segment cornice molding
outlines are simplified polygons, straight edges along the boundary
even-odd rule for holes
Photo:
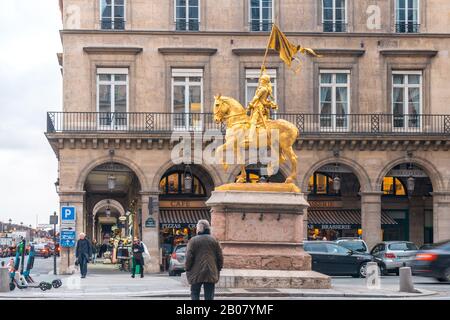
[[[314,49],[314,51],[318,54],[325,56],[323,57],[330,56],[349,56],[360,57],[364,55],[366,51],[367,50],[361,49],[345,49],[332,48],[328,49]]]
[[[263,56],[265,53],[266,48],[238,48],[236,49],[232,49],[232,53],[238,56]],[[268,55],[278,55],[278,53],[274,50],[269,48]]]
[[[84,47],[82,50],[88,54],[124,54],[135,55],[139,54],[143,52],[143,48],[141,47],[119,47],[108,46],[102,47],[98,46],[95,46],[91,47]]]
[[[413,57],[427,57],[431,58],[436,56],[439,52],[436,50],[430,50],[402,49],[386,49],[384,50],[379,50],[380,54],[384,56],[391,56],[396,57],[400,56]]]
[[[215,48],[188,48],[180,47],[174,48],[170,47],[167,47],[163,48],[158,48],[158,52],[162,54],[163,55],[202,55],[211,56],[215,54],[218,50]]]

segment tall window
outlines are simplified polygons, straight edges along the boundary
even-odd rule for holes
[[[100,0],[101,20],[101,29],[108,29],[121,30],[125,29],[125,18],[126,0]]]
[[[384,195],[388,195],[405,196],[406,194],[406,189],[400,179],[393,177],[384,177],[382,185],[382,190]]]
[[[203,69],[172,69],[172,98],[173,124],[175,130],[202,130],[202,115],[203,109],[202,105],[203,101]]]
[[[162,195],[172,196],[179,195],[199,196],[203,197],[206,196],[205,188],[202,182],[197,176],[193,176],[192,189],[188,192],[185,187],[184,183],[185,179],[184,176],[184,172],[180,171],[169,173],[164,175],[160,182],[159,188]]]
[[[105,129],[123,127],[127,125],[128,97],[128,69],[122,68],[99,68],[97,71],[97,109],[99,113],[99,125]]]
[[[319,195],[339,195],[340,191],[336,192],[333,187],[333,178],[328,175],[316,172],[310,177],[308,185],[308,191],[310,194]]]
[[[250,11],[249,9],[250,17],[250,31],[270,31],[273,21],[273,0],[250,0]]]
[[[175,0],[175,15],[176,30],[198,31],[199,29],[200,18],[199,14],[200,0]]]
[[[396,32],[401,33],[415,33],[419,32],[420,23],[419,10],[419,0],[396,0]]]
[[[260,69],[246,69],[246,96],[245,98],[246,106],[251,102],[256,92],[258,86],[260,73]],[[277,98],[277,74],[276,69],[266,69],[266,73],[270,76],[272,85],[274,102],[276,102]]]
[[[346,16],[347,16],[346,7],[346,0],[323,0],[322,5],[323,3],[323,11],[322,15],[323,29],[324,32],[345,32],[346,30],[347,21]]]
[[[409,72],[403,71],[394,71],[392,77],[392,83],[393,87],[392,92],[392,100],[393,124],[394,128],[413,129],[420,129],[421,125],[421,120],[420,116],[422,111],[422,73],[419,71],[413,71]]]
[[[347,70],[320,70],[320,125],[322,130],[329,130],[333,131],[348,130],[348,115],[350,110],[349,106],[350,86],[350,72]]]

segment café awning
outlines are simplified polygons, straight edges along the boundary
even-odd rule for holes
[[[309,224],[314,225],[320,225],[324,224],[329,225],[361,225],[361,211],[358,209],[308,209],[308,215],[307,219]],[[381,225],[396,225],[397,223],[393,218],[389,216],[386,212],[382,211],[381,216]]]
[[[191,224],[196,224],[199,220],[204,219],[211,221],[211,216],[210,212],[208,208],[160,208],[160,224],[184,224],[182,225]]]

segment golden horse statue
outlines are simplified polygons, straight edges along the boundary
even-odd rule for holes
[[[216,149],[216,154],[223,155],[223,151],[229,148],[233,149],[235,155],[240,158],[240,146],[249,147],[248,142],[244,145],[241,144],[242,133],[247,139],[250,126],[250,119],[245,109],[239,102],[232,98],[219,96],[215,97],[214,108],[214,119],[216,123],[226,122],[226,128],[225,143]],[[288,158],[292,167],[289,175],[284,183],[294,183],[297,172],[297,157],[293,149],[293,146],[299,134],[298,128],[293,124],[285,120],[270,120],[265,120],[266,132],[270,133],[273,130],[278,130],[278,140],[279,149],[278,160],[281,165]],[[241,166],[241,174],[238,176],[237,183],[246,183],[246,169],[245,162]],[[223,164],[225,169],[229,166],[225,161]],[[269,140],[274,138],[269,136]],[[258,144],[258,148],[262,147]]]

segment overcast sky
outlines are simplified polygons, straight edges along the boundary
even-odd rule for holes
[[[46,128],[46,111],[62,110],[62,78],[57,60],[56,53],[62,51],[59,33],[62,26],[57,0],[0,0],[1,7],[0,14],[0,183],[0,221],[6,222],[11,218],[13,223],[36,224],[37,216],[40,223],[48,223],[49,215],[58,209],[58,201],[54,186],[57,176],[57,159],[44,135]]]

